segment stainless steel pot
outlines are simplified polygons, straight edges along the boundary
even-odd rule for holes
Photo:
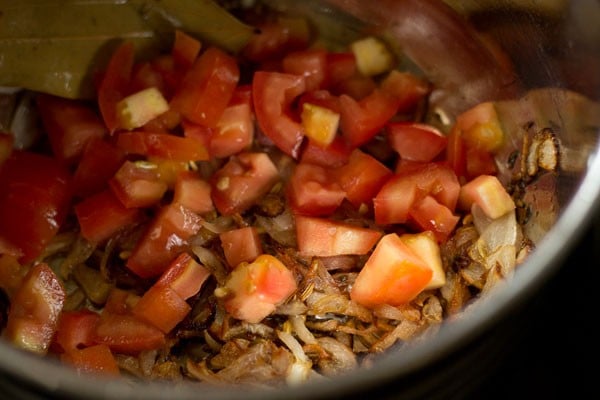
[[[592,0],[550,0],[543,2],[528,0],[487,1],[483,0],[449,1],[448,2],[469,19],[475,27],[493,37],[505,48],[515,65],[522,91],[519,95],[520,100],[508,99],[500,106],[515,132],[532,119],[539,118],[555,126],[561,146],[560,168],[556,182],[556,197],[547,203],[538,184],[531,187],[534,206],[529,233],[537,239],[536,250],[517,270],[513,278],[473,304],[457,318],[445,322],[438,332],[423,337],[408,345],[384,355],[370,369],[361,369],[333,380],[316,382],[280,390],[258,390],[200,387],[196,385],[149,382],[134,384],[125,381],[84,378],[55,363],[18,350],[5,343],[0,343],[0,393],[12,398],[161,399],[171,398],[184,399],[200,398],[207,399],[333,398],[385,394],[377,388],[392,388],[395,398],[449,398],[461,391],[467,369],[473,380],[492,371],[486,360],[494,359],[509,346],[513,336],[494,337],[490,332],[505,323],[508,316],[532,303],[532,299],[565,264],[566,258],[573,250],[600,211],[600,159],[597,155],[600,130],[600,33],[600,2]],[[403,3],[418,4],[418,1],[397,1],[367,2],[337,0],[328,2],[307,2],[293,7],[314,16],[364,24],[387,34],[393,39],[401,35],[436,41],[419,30],[421,22],[412,20],[412,32],[406,33],[397,21],[409,22],[394,10]],[[465,104],[485,97],[486,93],[460,92]],[[340,12],[334,5],[342,7],[355,18],[339,18]],[[426,70],[448,67],[436,64],[418,66]],[[514,101],[521,101],[520,112],[515,113]],[[449,59],[453,57],[452,49],[446,49]],[[492,345],[485,345],[487,339],[493,338]],[[289,7],[289,2],[279,2],[281,6]],[[505,154],[515,149],[507,147]]]

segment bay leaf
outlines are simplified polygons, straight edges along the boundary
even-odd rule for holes
[[[114,49],[124,40],[133,41],[137,53],[149,58],[158,52],[167,50],[172,43],[174,27],[190,32],[201,40],[206,40],[234,51],[242,47],[252,34],[252,28],[243,24],[210,0],[18,0],[0,0],[0,86],[10,86],[48,93],[69,98],[93,98],[95,94],[94,79],[98,72],[104,69]]]

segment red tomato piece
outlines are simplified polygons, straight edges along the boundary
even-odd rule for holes
[[[157,88],[165,98],[169,97],[171,93],[167,86],[164,78],[160,71],[157,70],[151,62],[141,62],[134,65],[132,71],[132,75],[129,84],[129,88],[126,93],[135,93],[151,87]]]
[[[423,162],[433,161],[445,149],[448,139],[434,127],[426,124],[407,122],[395,122],[386,124],[386,132],[388,141],[393,149],[399,154],[402,159],[407,160]]]
[[[235,213],[241,213],[247,210],[266,194],[279,179],[279,174],[276,167],[266,153],[241,153],[231,157],[227,163],[212,176],[210,181],[212,188],[211,195],[216,208],[221,214],[228,215]]]
[[[178,111],[187,119],[195,123],[210,127],[214,127],[231,99],[233,92],[239,80],[239,69],[236,59],[215,47],[210,47],[199,56],[185,75],[178,89],[171,100],[170,105],[174,110]]]
[[[276,72],[259,71],[254,74],[252,86],[253,99],[257,121],[261,130],[280,150],[294,158],[298,158],[302,141],[304,137],[304,131],[299,121],[291,116],[291,106],[294,100],[306,90],[305,78],[301,76]]]
[[[133,307],[139,300],[140,296],[125,290],[117,287],[113,287],[110,291],[103,309],[101,313],[108,313],[112,314],[125,315],[130,314]]]
[[[125,97],[128,93],[134,63],[135,53],[133,42],[127,41],[121,44],[116,50],[111,57],[98,88],[98,104],[105,124],[110,134],[112,134],[119,129],[119,120],[117,116],[117,103]]]
[[[129,132],[120,132],[117,139],[117,147],[130,154],[135,154],[153,157],[158,157],[175,161],[197,161],[209,159],[208,150],[201,142],[191,137],[184,137],[166,133],[158,133],[142,131],[133,131]]]
[[[15,150],[5,162],[0,170],[0,188],[0,241],[17,251],[20,257],[18,261],[24,264],[30,262],[40,255],[46,246],[57,233],[66,217],[71,200],[71,175],[57,160],[46,156],[24,151]]]
[[[160,276],[178,254],[187,249],[188,239],[200,229],[201,217],[181,205],[171,204],[163,208],[154,219],[142,237],[136,245],[126,263],[127,267],[142,278],[148,278]]]
[[[194,63],[201,49],[202,45],[200,41],[190,35],[179,29],[175,29],[175,37],[173,47],[171,53],[176,64],[185,70],[189,69]]]
[[[296,215],[295,218],[298,247],[299,252],[304,255],[324,257],[351,254],[358,255],[367,254],[373,247],[381,237],[383,233],[380,231],[322,218],[318,218]]]
[[[393,172],[379,161],[370,155],[364,152],[359,149],[355,149],[351,154],[347,164],[343,165],[334,172],[335,178],[345,193],[346,198],[355,206],[359,207],[364,204],[370,207],[375,196],[388,179],[392,176]]]
[[[337,135],[334,139],[332,143],[325,147],[316,144],[311,141],[307,141],[300,156],[300,164],[312,164],[322,166],[322,167],[333,168],[339,167],[348,162],[352,150],[341,135]]]
[[[160,178],[157,166],[149,162],[139,162],[125,161],[113,177],[109,181],[110,188],[122,204],[127,208],[134,208],[147,207],[158,203],[163,197],[168,188],[167,184],[163,181]]]
[[[334,88],[338,83],[356,76],[358,72],[355,56],[353,52],[329,52],[326,56],[326,80],[323,86],[327,88]]]
[[[396,98],[399,112],[413,112],[419,103],[431,90],[430,84],[426,81],[408,72],[403,72],[396,70],[392,70],[381,83],[381,89]]]
[[[515,209],[515,204],[513,200],[497,177],[488,175],[480,175],[462,186],[460,190],[459,200],[458,204],[461,209],[466,211],[470,211],[473,204],[477,204],[488,217],[495,219]]]
[[[46,263],[38,263],[32,267],[25,277],[21,285],[12,299],[4,335],[14,346],[39,354],[46,354],[55,334],[59,318],[66,296],[63,286],[58,278]]]
[[[60,315],[56,335],[54,340],[60,347],[62,351],[66,352],[94,345],[94,334],[96,325],[100,319],[100,315],[90,310],[84,309],[80,310],[65,311]]]
[[[431,279],[433,272],[422,259],[413,252],[397,235],[392,233],[384,236],[379,242],[357,277],[351,290],[350,296],[352,300],[367,307],[375,307],[379,305],[386,304],[397,306],[408,303],[413,299],[424,289]]]
[[[239,264],[243,262],[253,262],[263,251],[261,241],[257,229],[251,226],[231,230],[224,232],[219,235],[225,257],[230,267],[234,268]]]
[[[340,124],[341,131],[348,142],[352,147],[358,147],[366,143],[374,137],[396,113],[398,109],[398,100],[393,96],[380,89],[375,89],[369,95],[358,101],[347,95],[341,95],[340,98],[341,111]]]
[[[373,200],[374,204],[375,220],[378,224],[390,224],[407,222],[411,206],[427,195],[431,195],[439,202],[453,212],[456,206],[460,189],[457,177],[449,167],[440,163],[412,163],[408,167],[392,176],[384,185]]]
[[[210,272],[205,267],[201,265],[187,253],[184,252],[179,255],[169,266],[154,285],[159,287],[166,286],[170,287],[178,296],[185,300],[197,294],[205,281],[210,276]]]
[[[153,325],[165,333],[169,332],[180,322],[184,319],[191,309],[187,302],[178,295],[174,290],[167,286],[152,286],[141,298],[133,308],[132,312],[136,317]]]
[[[284,302],[297,288],[297,284],[292,272],[278,259],[272,255],[262,254],[253,263],[241,263],[231,272],[224,288],[228,296],[224,302],[225,309],[235,318],[252,323],[257,323],[261,321],[275,310],[276,306]]]
[[[322,85],[326,79],[327,53],[324,49],[308,49],[290,52],[282,59],[282,72],[296,75],[305,76],[306,91],[318,90]]]
[[[260,22],[256,25],[257,31],[250,39],[242,51],[243,56],[253,62],[262,62],[275,59],[279,59],[289,51],[297,50],[306,48],[310,39],[310,29],[307,22],[301,18],[289,18],[281,17],[274,20]]]
[[[449,237],[458,223],[460,218],[452,213],[449,208],[441,204],[433,196],[426,196],[413,204],[409,212],[409,217],[418,227],[422,231],[432,231],[438,243],[446,242]]]
[[[39,94],[36,99],[37,108],[40,114],[41,120],[50,142],[54,154],[56,158],[68,164],[73,164],[78,161],[86,145],[91,139],[100,138],[106,135],[107,131],[101,119],[91,107],[81,101],[62,98],[44,94]]]
[[[62,362],[75,368],[78,373],[91,374],[97,374],[112,375],[117,376],[121,374],[116,360],[109,347],[105,345],[101,344],[81,349],[75,349],[61,355],[60,359]]]
[[[290,206],[299,214],[314,216],[322,216],[329,215],[339,207],[346,195],[345,191],[341,187],[336,181],[332,173],[329,169],[316,165],[301,163],[295,167],[286,189],[286,193]]]
[[[99,344],[103,344],[107,346],[114,352],[128,354],[137,354],[142,351],[158,349],[165,344],[165,338],[164,333],[152,325],[132,315],[103,312],[95,330],[95,337],[94,341]]]
[[[86,197],[96,193],[106,188],[108,184],[108,180],[114,175],[125,160],[125,154],[119,149],[105,140],[98,138],[94,138],[89,141],[74,172],[73,181],[73,187],[74,195],[81,197]]]
[[[126,208],[119,200],[109,188],[87,198],[75,205],[75,212],[81,231],[82,236],[87,240],[93,243],[101,243],[108,239],[124,228],[139,221],[142,216],[139,210],[135,208]]]
[[[198,214],[207,214],[215,209],[211,196],[211,185],[194,172],[190,171],[182,171],[178,176],[175,184],[173,202],[179,204],[192,211]]]
[[[209,152],[211,157],[224,158],[240,152],[249,148],[252,143],[254,136],[254,123],[251,111],[251,106],[247,103],[241,103],[239,104],[229,105],[223,112],[212,133],[210,139]]]

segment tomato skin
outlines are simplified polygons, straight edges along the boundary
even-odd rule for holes
[[[331,144],[325,147],[322,147],[316,144],[311,141],[307,141],[301,154],[300,159],[300,163],[304,163],[318,165],[329,168],[334,168],[339,167],[348,162],[352,150],[341,136],[337,135]]]
[[[45,130],[48,136],[55,157],[65,163],[71,165],[78,161],[87,143],[92,139],[101,138],[106,135],[107,131],[101,119],[91,107],[78,100],[72,100],[44,94],[40,94],[36,98],[37,107]]]
[[[399,112],[413,112],[419,103],[431,90],[430,86],[428,82],[408,72],[403,72],[396,70],[392,70],[383,80],[380,86],[382,90],[396,98]]]
[[[115,314],[108,312],[103,312],[95,330],[94,337],[94,341],[99,344],[103,344],[109,347],[113,351],[126,354],[138,354],[140,351],[158,349],[165,344],[165,338],[164,333],[152,325],[139,319],[133,315],[125,314]]]
[[[391,146],[400,156],[404,160],[424,162],[433,161],[446,147],[448,139],[440,132],[432,126],[419,123],[395,122],[386,124],[386,132],[388,140]]]
[[[74,349],[62,354],[60,358],[62,362],[75,368],[78,373],[83,374],[100,374],[116,376],[120,376],[120,371],[116,360],[109,347],[103,344],[99,344],[81,349]]]
[[[356,208],[364,204],[372,207],[372,199],[377,193],[388,179],[392,176],[393,172],[375,158],[364,152],[359,149],[354,149],[349,158],[348,163],[335,170],[334,174],[336,180],[345,192],[345,196]]]
[[[349,294],[352,300],[367,307],[373,307],[384,304],[396,306],[408,303],[413,299],[424,289],[431,279],[432,271],[422,259],[418,256],[395,234],[387,234],[379,242],[360,272]]]
[[[254,262],[239,264],[231,273],[225,285],[225,290],[229,295],[224,302],[225,309],[235,318],[252,323],[258,323],[275,310],[276,306],[286,300],[297,289],[297,283],[291,271],[280,261],[272,255],[262,254]]]
[[[65,352],[94,345],[94,334],[96,326],[101,316],[97,313],[86,309],[81,310],[65,311],[61,313],[58,323],[56,335],[54,341],[59,345],[61,350]]]
[[[119,129],[119,120],[117,116],[117,109],[116,104],[127,95],[131,78],[134,63],[135,53],[133,42],[127,41],[121,44],[112,55],[98,88],[98,104],[105,124],[111,135]]]
[[[200,52],[202,46],[201,42],[183,31],[176,28],[174,43],[171,52],[174,60],[177,65],[184,70],[190,69]]]
[[[350,51],[348,52],[339,52],[335,53],[329,52],[326,55],[326,79],[323,85],[323,87],[331,89],[335,88],[337,84],[345,80],[356,76],[358,72],[355,55]]]
[[[179,204],[200,215],[208,213],[215,209],[211,196],[211,185],[205,180],[201,178],[195,172],[189,171],[182,171],[177,176],[174,188],[174,193],[173,202]]]
[[[46,156],[24,151],[14,150],[0,170],[0,222],[0,242],[5,242],[19,251],[19,262],[24,264],[30,262],[40,255],[46,246],[57,233],[66,217],[72,196],[72,178],[68,170],[56,160]]]
[[[321,166],[304,163],[299,163],[295,168],[286,188],[286,194],[289,204],[296,213],[305,215],[316,216],[320,216],[329,215],[339,207],[346,195],[344,191],[335,180],[330,170]]]
[[[75,212],[81,231],[83,237],[92,243],[101,243],[109,238],[125,227],[141,220],[142,216],[139,210],[134,208],[127,209],[118,199],[109,188],[87,198],[75,205]]]
[[[127,261],[126,266],[133,272],[143,278],[148,278],[160,276],[178,254],[187,249],[188,239],[200,229],[201,217],[195,213],[178,204],[171,204],[163,207],[151,223],[136,245]]]
[[[170,332],[178,323],[182,321],[189,312],[191,308],[185,300],[178,296],[176,292],[167,286],[152,286],[142,297],[133,308],[132,312],[136,317],[153,325],[163,332],[166,333]]]
[[[409,211],[409,218],[416,223],[420,231],[431,231],[434,235],[438,243],[445,243],[458,223],[460,218],[452,213],[449,208],[441,204],[433,196],[426,196],[414,204]]]
[[[125,161],[116,173],[109,181],[109,185],[114,194],[126,208],[138,208],[151,206],[158,203],[163,197],[168,188],[167,184],[160,179],[157,166],[150,163],[137,163],[130,161]]]
[[[254,138],[254,122],[252,117],[250,104],[246,103],[242,103],[227,106],[223,112],[210,138],[209,151],[211,157],[224,158],[242,151],[248,149],[251,145]]]
[[[327,52],[322,49],[308,49],[289,52],[282,60],[282,72],[290,74],[304,76],[307,92],[321,88],[326,78]]]
[[[452,212],[455,210],[460,190],[460,185],[454,171],[444,163],[418,163],[406,163],[404,168],[396,172],[383,186],[373,200],[376,224],[407,223],[411,207],[418,201],[427,195],[431,195]]]
[[[294,99],[306,91],[305,77],[301,76],[276,72],[257,71],[254,75],[252,85],[253,99],[257,121],[262,132],[283,152],[295,158],[300,155],[300,147],[304,137],[304,131],[301,124],[291,116],[291,106]]]
[[[155,283],[155,286],[161,287],[166,286],[170,288],[179,296],[185,300],[197,294],[203,284],[210,277],[210,271],[200,264],[187,253],[183,252],[169,265],[167,269]]]
[[[516,208],[513,200],[496,176],[490,175],[480,175],[462,186],[460,190],[458,205],[459,208],[469,212],[474,204],[478,205],[487,216],[493,219],[498,218]]]
[[[398,109],[398,102],[396,98],[382,90],[377,88],[364,98],[358,101],[347,95],[340,95],[340,102],[341,110],[340,127],[342,132],[349,144],[353,147],[358,147],[366,143],[375,136],[396,113]]]
[[[243,262],[253,262],[263,251],[261,241],[257,229],[254,227],[250,226],[231,230],[221,233],[219,236],[225,257],[230,267],[234,268],[239,264]]]
[[[205,145],[201,142],[191,137],[182,137],[167,133],[158,133],[142,131],[133,131],[129,132],[120,132],[117,139],[116,146],[129,154],[134,154],[152,157],[157,157],[175,161],[180,161],[184,162],[205,160],[209,159],[208,151]]]
[[[228,162],[211,177],[210,181],[212,188],[211,195],[216,208],[221,214],[228,215],[235,213],[241,213],[247,210],[268,192],[279,179],[279,174],[276,167],[266,153],[249,153],[245,152],[231,157]]]
[[[54,336],[65,299],[66,295],[62,283],[46,263],[38,263],[32,267],[24,278],[22,283],[12,299],[4,336],[17,347],[39,354],[46,354]]]
[[[109,179],[114,175],[125,160],[125,154],[111,143],[103,139],[95,138],[89,141],[84,150],[73,176],[73,189],[74,195],[82,198],[87,197],[100,191],[107,187]]]
[[[381,237],[383,232],[376,230],[352,225],[323,218],[308,217],[296,214],[295,218],[298,247],[299,252],[304,255],[324,257],[351,254],[361,255],[367,254]]]
[[[173,109],[180,112],[183,117],[195,123],[214,128],[231,98],[234,90],[239,80],[239,68],[236,60],[225,52],[215,47],[208,47],[196,60],[184,77],[178,89],[171,100],[170,105]]]

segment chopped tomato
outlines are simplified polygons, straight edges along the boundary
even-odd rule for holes
[[[126,354],[138,354],[140,351],[157,349],[164,345],[166,340],[163,332],[149,323],[143,321],[132,315],[124,314],[115,314],[104,311],[96,327],[94,338],[95,343],[107,345],[113,351]]]
[[[60,358],[62,362],[75,368],[78,373],[93,374],[120,375],[120,371],[116,360],[109,347],[102,344],[100,344],[81,349],[74,349],[66,353],[62,354]]]
[[[190,305],[175,292],[174,290],[167,286],[152,286],[141,298],[132,309],[132,313],[138,318],[151,324],[165,333],[169,332],[180,322],[184,319],[191,309]]]
[[[427,195],[431,195],[440,203],[447,207],[452,213],[455,209],[460,189],[457,177],[449,167],[441,163],[414,163],[409,167],[393,175],[383,186],[373,200],[375,215],[375,221],[379,224],[407,223],[410,210],[417,202]]]
[[[400,239],[418,256],[427,264],[432,271],[432,275],[431,279],[424,290],[440,288],[446,283],[446,274],[443,267],[440,251],[440,248],[433,232],[425,230],[421,232],[412,234],[411,233],[407,233],[400,235]]]
[[[0,247],[0,288],[7,294],[9,298],[12,298],[20,286],[27,271],[27,269],[22,267],[20,263],[17,261],[17,257],[7,252],[2,255],[2,250]]]
[[[139,300],[140,296],[126,290],[118,288],[113,286],[110,290],[103,309],[101,313],[108,313],[121,315],[125,315],[130,314],[133,307]]]
[[[351,254],[358,255],[367,254],[373,247],[381,237],[383,233],[377,230],[366,228],[324,218],[318,218],[296,215],[295,218],[298,247],[299,252],[304,255],[324,257]]]
[[[103,139],[95,138],[89,141],[84,150],[80,160],[75,170],[73,178],[73,187],[74,195],[81,197],[86,197],[96,193],[106,188],[108,184],[108,180],[114,175],[125,160],[125,154],[111,143]]]
[[[392,176],[393,172],[379,161],[372,156],[364,152],[359,149],[355,149],[351,154],[347,164],[343,165],[334,172],[335,178],[345,193],[346,198],[356,207],[363,205],[372,206],[372,200],[387,180]]]
[[[109,188],[104,190],[87,198],[75,205],[75,212],[81,231],[82,236],[89,241],[93,243],[101,243],[126,227],[141,220],[142,215],[138,209],[134,208],[126,208]]]
[[[130,154],[135,154],[153,157],[158,157],[176,161],[197,161],[209,159],[207,148],[199,141],[191,137],[184,137],[166,133],[157,133],[142,131],[120,132],[117,139],[117,147]]]
[[[196,173],[192,171],[183,171],[178,174],[174,189],[173,200],[174,203],[179,204],[198,214],[207,214],[215,209],[211,196],[211,191],[212,189],[210,183],[203,179]]]
[[[141,62],[134,65],[133,67],[131,79],[129,83],[129,89],[126,93],[133,93],[152,87],[157,88],[165,97],[169,97],[170,94],[163,76],[154,66],[151,62]]]
[[[219,236],[225,257],[230,267],[234,268],[235,267],[242,262],[253,262],[263,251],[261,241],[257,229],[254,227],[250,226],[231,230],[221,233]]]
[[[45,354],[48,350],[56,331],[59,318],[66,296],[62,283],[46,263],[38,263],[32,267],[23,280],[21,285],[11,300],[7,323],[4,333],[5,337],[17,347],[39,354]]]
[[[310,37],[310,29],[306,20],[299,17],[280,17],[276,19],[260,22],[256,25],[257,30],[246,45],[242,51],[243,56],[251,61],[258,62],[262,62],[279,58],[290,51],[302,49],[308,45]]]
[[[56,158],[68,164],[73,164],[78,161],[88,142],[93,139],[101,138],[106,135],[107,131],[101,119],[89,105],[77,100],[72,100],[44,94],[40,94],[36,97],[36,102],[43,126],[48,136],[54,154]]]
[[[336,168],[348,162],[352,150],[341,135],[337,135],[328,146],[323,147],[311,141],[306,142],[306,143],[300,157],[300,163],[318,165],[329,168]]]
[[[251,111],[251,106],[247,103],[241,103],[239,104],[229,105],[223,112],[210,137],[209,152],[211,157],[224,158],[240,152],[249,148],[252,143],[254,136],[254,123]]]
[[[257,323],[261,321],[275,310],[276,306],[284,302],[297,289],[297,283],[291,271],[278,259],[272,255],[262,254],[254,262],[239,264],[230,274],[224,288],[226,297],[224,301],[225,309],[235,318],[252,323]]]
[[[446,242],[456,226],[460,218],[454,214],[449,208],[444,205],[439,203],[434,197],[428,195],[413,204],[409,211],[409,218],[416,223],[420,231],[432,231],[438,242],[442,243]]]
[[[170,104],[173,109],[178,111],[187,119],[195,123],[214,128],[231,98],[239,79],[239,69],[236,59],[216,47],[208,47],[197,59],[185,75],[178,89],[171,100]]]
[[[513,200],[496,176],[484,175],[480,175],[462,186],[460,192],[458,204],[461,209],[466,211],[470,211],[473,204],[477,204],[487,216],[493,219],[497,218],[515,209],[515,204]]]
[[[187,253],[184,252],[179,255],[169,266],[154,285],[161,287],[166,286],[170,287],[178,296],[185,300],[197,294],[203,284],[210,275],[210,272]]]
[[[180,29],[175,29],[175,37],[173,47],[171,53],[176,64],[185,70],[189,69],[193,64],[200,52],[202,45],[200,41]]]
[[[353,301],[368,307],[373,307],[384,304],[396,306],[408,303],[418,295],[428,284],[432,276],[432,270],[412,249],[403,242],[397,234],[391,233],[382,237],[357,277],[349,295]]]
[[[160,276],[178,254],[188,248],[188,239],[200,229],[200,217],[195,213],[178,204],[171,204],[162,208],[145,232],[143,236],[137,243],[126,263],[127,267],[142,278],[147,278]]]
[[[129,87],[134,63],[135,53],[133,42],[127,41],[121,44],[112,55],[98,88],[98,104],[105,124],[110,134],[112,134],[120,128],[117,116],[117,103],[127,95]]]
[[[100,314],[86,309],[81,310],[63,311],[59,318],[56,335],[54,341],[59,345],[61,350],[66,352],[94,345],[94,336],[96,325],[100,319]]]
[[[222,214],[229,215],[235,213],[241,213],[249,209],[252,205],[266,194],[278,180],[279,174],[276,167],[266,153],[241,153],[235,156],[230,157],[229,161],[211,177],[212,192],[211,192],[213,201],[218,211]]]
[[[381,83],[381,89],[387,93],[395,97],[398,103],[398,112],[411,112],[416,108],[419,103],[431,90],[428,82],[423,79],[408,72],[403,72],[396,70],[391,70]]]
[[[20,257],[19,262],[25,264],[39,256],[58,231],[66,217],[71,200],[71,175],[56,159],[26,151],[19,151],[15,150],[5,162],[0,170],[0,231],[0,242],[4,242],[18,251]]]
[[[386,125],[386,131],[388,140],[392,148],[399,154],[402,159],[407,160],[425,162],[433,161],[445,148],[448,138],[432,126],[420,123],[406,122],[395,122]]]
[[[349,51],[350,52],[328,52],[326,56],[326,80],[323,86],[327,88],[335,88],[338,83],[353,77],[357,75],[358,71],[355,56],[353,52]]]
[[[398,100],[393,96],[380,89],[375,89],[369,95],[358,101],[347,95],[340,95],[340,102],[341,112],[340,127],[343,135],[352,147],[357,147],[366,143],[374,137],[385,125],[389,120],[398,110]]]
[[[147,207],[158,203],[163,197],[168,188],[167,184],[160,179],[157,166],[151,162],[143,161],[134,162],[130,161],[125,161],[113,177],[109,181],[110,187],[115,195],[126,208],[134,208]]]
[[[291,116],[291,107],[294,100],[306,90],[305,78],[301,76],[276,72],[259,71],[254,74],[252,86],[253,99],[257,121],[262,132],[283,152],[295,158],[299,157],[300,147],[304,137],[304,131],[301,124]]]
[[[282,72],[301,76],[305,76],[306,90],[309,91],[320,89],[326,78],[327,52],[323,49],[308,49],[289,52],[282,60]]]
[[[338,208],[344,199],[346,193],[336,181],[331,171],[327,168],[316,165],[304,163],[300,163],[295,167],[286,189],[286,194],[290,205],[297,213],[312,216],[320,216],[329,215]]]

